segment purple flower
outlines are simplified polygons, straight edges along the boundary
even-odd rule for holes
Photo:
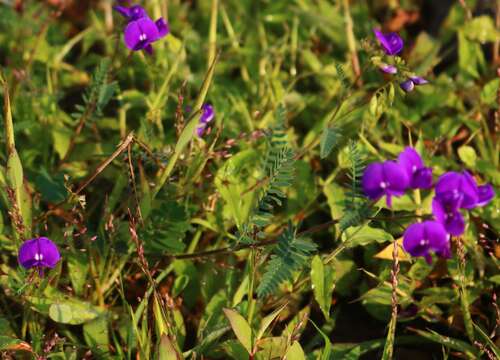
[[[379,66],[380,71],[381,71],[385,73],[390,74],[392,75],[397,73],[397,68],[396,66],[383,63]]]
[[[212,105],[208,104],[204,104],[202,107],[202,112],[200,116],[199,123],[198,127],[196,129],[196,133],[198,137],[200,137],[204,134],[205,130],[208,125],[208,123],[212,121],[213,120],[215,116],[215,112]]]
[[[368,165],[364,172],[362,180],[362,185],[364,193],[372,200],[377,200],[385,195],[387,196],[386,201],[388,207],[392,206],[391,196],[402,196],[409,185],[409,178],[404,168],[394,161],[386,161],[382,163],[378,162]]]
[[[451,257],[449,236],[442,224],[436,221],[427,220],[421,223],[415,223],[409,226],[405,231],[403,237],[403,246],[406,251],[413,256],[423,256],[429,264],[432,262],[430,251],[434,251],[439,256],[447,258]]]
[[[117,5],[113,8],[125,17],[129,21],[124,31],[124,40],[127,48],[134,51],[143,50],[150,54],[153,52],[152,43],[164,37],[169,33],[169,29],[168,25],[162,17],[155,21],[155,22],[149,18],[144,8],[138,5],[135,5],[129,8]]]
[[[424,85],[428,83],[429,82],[425,79],[421,77],[416,76],[412,76],[406,80],[400,83],[400,86],[402,90],[406,92],[410,92],[413,91],[414,87],[418,85]]]
[[[432,168],[428,167],[425,167],[422,159],[418,153],[414,149],[410,147],[406,147],[404,151],[399,155],[398,160],[399,164],[404,168],[408,176],[409,180],[409,186],[414,189],[427,189],[432,187]]]
[[[56,245],[49,239],[45,237],[40,237],[29,240],[27,240],[20,246],[18,257],[19,262],[24,268],[29,269],[35,267],[41,270],[45,267],[51,268],[55,267],[60,258],[60,254]]]
[[[473,177],[468,172],[464,171],[463,173],[453,172],[448,172],[439,177],[438,182],[437,180],[435,191],[437,200],[446,205],[447,208],[453,208],[457,209],[460,208],[471,209],[477,206],[479,199],[479,189]],[[483,203],[486,199],[482,199]]]
[[[113,9],[117,11],[128,20],[130,21],[134,21],[144,17],[147,17],[147,14],[144,8],[139,5],[134,5],[129,8],[122,6],[118,5],[113,7]]]
[[[486,205],[494,198],[495,194],[493,186],[490,184],[486,184],[484,185],[478,186],[478,201],[476,205],[477,206],[481,207]]]
[[[459,209],[470,209],[485,205],[491,201],[495,194],[492,185],[488,184],[478,186],[475,180],[469,172],[465,171],[461,173],[455,172],[448,172],[442,175],[437,181],[435,191],[436,194],[433,200],[432,209],[434,215],[438,221],[442,223],[447,231],[454,236],[458,236],[464,233],[465,227],[465,221]]]
[[[428,80],[425,79],[421,77],[417,76],[410,76],[409,79],[416,85],[423,85],[428,84]]]
[[[437,221],[441,223],[449,234],[456,236],[463,234],[465,230],[465,221],[463,217],[458,208],[455,207],[453,202],[439,201],[437,197],[435,197],[432,202],[432,211]]]
[[[373,29],[374,33],[387,55],[391,55],[392,56],[397,54],[402,51],[403,45],[403,40],[398,34],[394,33],[383,34],[379,29]]]

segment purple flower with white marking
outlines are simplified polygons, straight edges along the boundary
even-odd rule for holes
[[[386,54],[392,56],[400,53],[402,49],[404,44],[402,39],[399,35],[395,33],[391,33],[385,34],[377,29],[373,29],[374,33],[378,40],[380,44],[383,48]]]
[[[478,206],[482,206],[488,203],[493,198],[494,194],[493,189],[489,190],[491,185],[478,186],[475,180],[469,172],[465,171],[461,173],[451,171],[444,174],[437,181],[435,190],[437,199],[455,208],[471,209]]]
[[[461,173],[455,172],[448,172],[442,175],[437,181],[435,191],[436,194],[433,200],[432,209],[434,215],[439,222],[441,222],[449,233],[456,236],[463,234],[465,227],[465,221],[459,209],[471,209],[477,207],[484,206],[492,200],[495,194],[493,187],[489,184],[478,186],[472,175],[469,172],[465,171]]]
[[[202,137],[209,123],[213,120],[215,116],[215,112],[213,106],[209,104],[204,104],[202,107],[202,112],[200,116],[199,123],[199,124],[196,129],[196,133],[198,137]]]
[[[26,240],[21,246],[19,250],[18,257],[19,262],[25,269],[37,268],[41,272],[45,268],[54,268],[60,259],[60,254],[56,245],[49,239],[45,237],[41,237],[28,240]]]
[[[415,149],[410,147],[406,147],[404,151],[399,155],[398,160],[399,164],[404,168],[408,176],[409,180],[409,187],[416,189],[427,189],[432,187],[432,168],[428,167],[425,167],[422,159]]]
[[[113,8],[127,19],[128,23],[124,31],[124,40],[127,47],[128,48],[133,51],[144,50],[151,55],[153,51],[152,43],[166,36],[169,32],[169,27],[165,20],[162,17],[155,21],[151,20],[143,7],[135,5],[128,8],[123,6],[118,5]]]
[[[406,92],[410,92],[414,90],[415,86],[428,84],[427,80],[421,77],[415,76],[410,76],[408,79],[400,83],[400,86],[402,90]]]
[[[409,226],[405,231],[403,237],[403,246],[406,252],[416,257],[423,256],[429,264],[432,262],[431,251],[435,252],[440,257],[448,258],[451,256],[449,236],[441,223],[436,221],[429,220],[419,223],[415,223]]]
[[[437,221],[441,223],[449,234],[456,236],[463,234],[465,230],[465,222],[464,218],[459,209],[454,206],[454,202],[440,201],[435,197],[432,202],[432,211]]]
[[[366,196],[373,200],[377,200],[386,195],[386,202],[388,207],[392,207],[392,196],[402,196],[409,185],[409,178],[404,168],[394,161],[386,161],[382,163],[379,162],[373,163],[367,166],[363,174],[362,183],[363,190]]]

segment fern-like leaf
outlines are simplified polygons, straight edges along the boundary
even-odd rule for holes
[[[267,265],[263,276],[257,290],[257,295],[261,298],[273,293],[278,289],[280,285],[286,281],[292,280],[294,272],[299,270],[308,264],[310,256],[316,249],[316,245],[305,239],[297,238],[292,228],[290,227],[278,238],[278,243],[274,249],[270,260]]]
[[[346,199],[344,205],[344,216],[340,220],[339,225],[340,231],[345,231],[348,227],[359,225],[370,216],[372,212],[366,197],[363,192],[361,185],[362,177],[365,167],[365,157],[356,142],[351,141],[348,146],[348,157],[351,165],[348,176],[350,180],[350,188],[346,193]]]
[[[238,237],[240,242],[247,243],[252,242],[252,234],[259,234],[261,229],[269,224],[273,217],[273,211],[276,206],[281,206],[283,201],[286,197],[284,190],[292,184],[294,173],[295,154],[293,150],[288,147],[285,128],[284,124],[285,120],[285,112],[284,108],[280,106],[276,113],[277,124],[272,130],[268,136],[268,149],[262,165],[264,174],[264,178],[260,181],[263,185],[257,198],[257,202],[246,223],[242,226],[242,230]]]
[[[112,98],[114,94],[118,91],[118,86],[117,82],[110,82],[108,81],[111,63],[108,59],[103,59],[97,67],[92,76],[90,84],[86,90],[82,97],[85,105],[76,105],[76,112],[71,115],[76,119],[84,117],[91,119],[96,116],[102,116],[102,111]]]
[[[185,248],[184,240],[186,232],[191,228],[189,219],[189,215],[185,208],[180,204],[171,200],[165,200],[159,208],[153,210],[150,216],[150,220],[145,228],[140,230],[140,235],[144,242],[146,253],[155,253],[160,255],[166,253],[181,253]]]

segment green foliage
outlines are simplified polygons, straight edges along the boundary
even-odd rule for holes
[[[283,190],[292,185],[294,173],[295,153],[287,144],[285,127],[284,125],[286,113],[284,107],[280,106],[276,111],[276,121],[277,125],[273,128],[267,138],[268,139],[267,150],[262,166],[264,177],[258,181],[262,186],[258,193],[256,206],[250,215],[247,223],[243,224],[243,231],[239,238],[242,242],[247,243],[252,242],[251,234],[254,233],[259,237],[263,237],[259,230],[271,223],[273,216],[272,210],[277,206],[282,206],[283,200],[287,197]]]
[[[321,136],[320,145],[320,155],[322,159],[326,158],[337,145],[341,137],[341,134],[339,129],[335,127],[326,127],[323,131]]]
[[[360,181],[369,162],[396,158],[405,146],[414,146],[432,170],[434,183],[446,171],[470,170],[478,184],[500,185],[500,144],[497,133],[499,101],[498,55],[493,52],[500,33],[493,14],[497,12],[495,1],[436,2],[429,8],[421,1],[238,1],[141,1],[151,19],[168,18],[171,33],[153,43],[153,55],[126,48],[123,33],[128,22],[105,1],[68,1],[62,11],[54,1],[0,0],[0,74],[6,86],[0,88],[0,99],[10,98],[0,115],[0,352],[7,358],[116,359],[340,359],[415,357],[498,358],[498,338],[493,337],[496,315],[493,295],[499,284],[497,247],[500,199],[467,212],[467,227],[459,243],[452,237],[451,259],[439,259],[433,254],[433,264],[405,253],[402,239],[405,229],[420,216],[432,216],[433,189],[408,190],[403,197],[393,197],[393,207],[365,198]],[[36,236],[48,236],[60,247],[61,261],[52,269],[23,269],[17,259],[20,242]],[[409,13],[411,17],[444,18],[438,22],[400,23],[405,47],[397,56],[386,56],[372,28],[390,29],[391,15]],[[196,135],[202,104],[212,103],[216,114],[201,138]],[[398,242],[397,314],[392,313],[393,245]],[[399,84],[413,74],[430,81],[405,94]],[[380,73],[380,64],[396,65],[397,74]]]
[[[306,266],[311,255],[316,249],[316,245],[307,239],[301,237],[297,237],[292,228],[288,227],[278,239],[278,242],[271,254],[260,283],[257,289],[257,294],[261,298],[276,292],[282,283],[292,280],[294,272],[302,269]]]
[[[71,115],[76,119],[80,119],[83,117],[90,119],[94,119],[103,116],[103,110],[118,90],[118,83],[114,81],[110,82],[109,79],[111,68],[111,63],[108,59],[104,58],[99,64],[92,75],[89,87],[86,90],[82,97],[84,104],[76,106],[76,111]]]
[[[368,202],[361,189],[361,182],[362,176],[365,166],[365,158],[358,144],[351,141],[348,146],[348,159],[350,166],[348,177],[350,181],[350,186],[348,191],[346,191],[346,195],[344,203],[344,213],[339,222],[339,227],[342,232],[351,227],[361,224],[365,219],[371,215],[372,211]]]
[[[180,253],[185,250],[185,245],[183,241],[187,232],[191,227],[189,221],[189,214],[187,210],[183,205],[171,200],[162,200],[161,204],[158,208],[153,210],[149,216],[150,220],[145,227],[140,230],[140,235],[145,244],[145,250],[151,254]]]

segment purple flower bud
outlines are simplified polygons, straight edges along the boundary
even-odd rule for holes
[[[127,48],[134,51],[143,50],[150,54],[153,52],[152,43],[164,37],[169,33],[169,29],[168,25],[163,18],[160,18],[155,22],[149,18],[144,8],[138,5],[133,6],[129,8],[117,5],[113,8],[129,20],[129,21],[124,31],[124,40]]]
[[[406,92],[410,92],[413,90],[415,86],[428,84],[427,80],[421,77],[415,76],[410,76],[409,79],[401,83],[400,82],[400,87]]]
[[[394,161],[386,161],[382,163],[377,162],[368,165],[363,174],[362,183],[363,190],[366,196],[373,200],[377,200],[386,194],[386,202],[388,207],[392,206],[391,196],[402,196],[409,185],[409,179],[405,169]]]
[[[113,7],[114,10],[118,11],[121,15],[125,17],[129,20],[132,21],[137,20],[144,17],[147,17],[147,14],[144,8],[139,5],[135,5],[129,8],[122,6],[118,5]]]
[[[417,76],[410,76],[409,80],[410,79],[415,85],[423,85],[428,84],[428,81],[425,79],[421,77]]]
[[[391,55],[392,56],[397,54],[402,51],[403,45],[403,40],[398,34],[394,33],[383,34],[379,29],[373,29],[374,33],[387,55]]]
[[[427,189],[432,187],[432,168],[428,167],[425,167],[423,161],[418,153],[414,149],[410,147],[406,147],[404,151],[399,155],[398,160],[399,164],[404,168],[410,180],[410,187],[414,189]]]
[[[29,269],[35,267],[41,270],[43,267],[54,268],[60,259],[60,254],[56,245],[49,239],[45,237],[39,237],[24,242],[19,249],[18,258],[19,262],[24,268]]]
[[[206,124],[212,121],[215,115],[215,113],[212,105],[208,104],[204,104],[202,107],[202,113],[200,117],[200,123]]]
[[[380,71],[381,71],[388,74],[392,74],[392,75],[397,73],[397,67],[393,65],[385,64],[381,64],[379,67]]]
[[[408,93],[409,92],[413,91],[415,84],[409,79],[405,81],[400,83],[400,88],[404,91]]]
[[[421,223],[415,223],[409,226],[404,233],[403,238],[403,246],[406,251],[413,256],[423,256],[430,265],[432,259],[430,253],[431,250],[440,256],[445,257],[450,257],[450,248],[449,235],[447,234],[443,225],[436,221],[425,221]]]
[[[215,112],[213,106],[209,104],[204,104],[202,107],[202,112],[200,116],[199,123],[199,124],[196,129],[196,134],[198,137],[202,137],[207,127],[209,122],[213,120],[215,116]]]

